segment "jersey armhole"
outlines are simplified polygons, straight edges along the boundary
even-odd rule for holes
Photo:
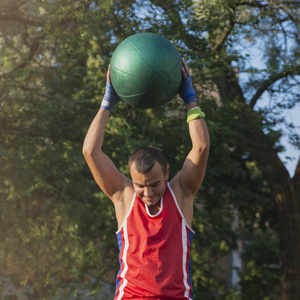
[[[170,188],[170,184],[171,183],[167,182],[168,187],[170,192],[171,192],[172,195],[178,211],[183,219],[186,226],[193,234],[195,233],[193,229],[189,226],[180,208],[174,193],[171,187]]]
[[[135,201],[136,195],[136,193],[134,193],[130,207],[128,212],[122,224],[118,230],[117,229],[116,234],[118,234],[121,230],[125,223],[132,209],[133,205]]]

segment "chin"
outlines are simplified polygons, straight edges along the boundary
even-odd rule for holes
[[[156,204],[157,203],[152,201],[146,200],[142,201],[148,206],[152,206]]]
[[[147,206],[154,206],[158,204],[156,203],[158,203],[160,198],[155,198],[151,200],[149,201],[150,200],[143,201],[145,202]]]

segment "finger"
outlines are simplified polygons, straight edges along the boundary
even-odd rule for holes
[[[111,83],[110,72],[110,65],[109,63],[107,74],[107,80],[110,84]]]
[[[183,66],[181,69],[181,71],[184,79],[186,79],[187,78],[187,74]]]
[[[181,60],[182,58],[182,63],[185,71],[188,76],[189,74],[189,70],[187,65],[184,59],[182,57]]]

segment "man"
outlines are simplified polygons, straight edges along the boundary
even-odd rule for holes
[[[154,147],[143,147],[132,154],[129,159],[129,167],[131,179],[120,173],[110,158],[102,152],[106,124],[110,114],[114,107],[120,100],[110,82],[110,69],[108,69],[106,90],[102,104],[87,133],[83,147],[83,153],[96,182],[102,190],[114,203],[118,227],[117,235],[120,252],[120,270],[117,277],[115,300],[136,299],[193,299],[192,286],[190,278],[190,251],[192,236],[193,200],[204,178],[209,150],[209,135],[203,113],[196,103],[196,95],[193,89],[192,82],[186,63],[182,59],[183,65],[182,69],[183,81],[179,93],[187,107],[187,120],[192,144],[192,148],[186,158],[181,169],[171,181],[167,182],[169,175],[169,169],[161,152]]]

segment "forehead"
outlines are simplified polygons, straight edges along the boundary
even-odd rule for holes
[[[164,172],[162,166],[157,162],[156,161],[153,167],[149,172],[145,174],[141,173],[138,172],[135,167],[135,163],[134,162],[130,168],[130,172],[133,182],[141,184],[151,184],[157,181],[162,179],[164,176]]]

